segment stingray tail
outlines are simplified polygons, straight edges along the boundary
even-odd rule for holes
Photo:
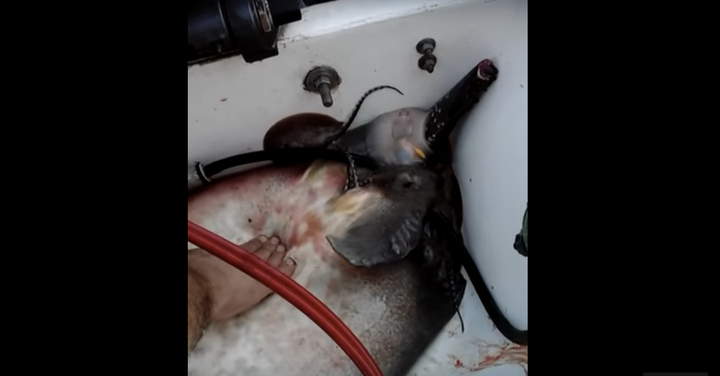
[[[456,312],[460,321],[461,327],[461,333],[464,333],[465,328],[464,323],[464,321],[460,312],[459,307],[459,302],[456,306]]]
[[[464,243],[462,236],[451,224],[452,223],[448,217],[438,211],[433,213],[441,218],[439,222],[444,223],[444,227],[451,238],[451,249],[457,249],[461,262],[465,269],[468,276],[492,322],[503,335],[509,340],[520,345],[527,345],[527,330],[520,330],[514,327],[504,315],[497,304]]]
[[[452,308],[458,316],[461,326],[461,330],[464,334],[465,328],[464,321],[460,312],[460,306],[464,295],[467,282],[461,273],[461,266],[460,261],[453,250],[457,248],[458,244],[462,244],[462,239],[457,237],[450,222],[444,214],[440,211],[437,205],[429,211],[426,219],[430,225],[434,229],[433,233],[442,239],[435,239],[439,244],[443,244],[442,249],[442,255],[440,260],[443,270],[446,282],[445,286],[448,295],[452,302]]]
[[[354,159],[350,153],[346,151],[347,157],[347,176],[344,188],[343,189],[343,193],[351,189],[355,188],[359,186],[357,170]]]
[[[360,109],[363,103],[368,96],[377,91],[384,89],[391,89],[395,91],[401,95],[404,95],[400,90],[392,86],[386,85],[380,85],[382,86],[377,86],[365,92],[358,102],[355,106],[349,118],[343,126],[339,136],[336,138],[338,138],[347,131],[352,124]]]

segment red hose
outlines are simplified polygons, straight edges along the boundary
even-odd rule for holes
[[[360,370],[364,376],[383,376],[377,364],[364,346],[349,328],[326,306],[322,302],[292,279],[253,254],[227,240],[188,220],[188,241],[212,254],[247,274],[272,290],[300,310],[325,331],[345,352]]]

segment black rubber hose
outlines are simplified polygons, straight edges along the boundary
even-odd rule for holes
[[[348,163],[347,153],[341,151],[326,149],[321,149],[289,148],[285,149],[256,151],[237,155],[226,158],[210,163],[204,167],[205,175],[210,178],[226,170],[248,164],[267,161],[290,161],[294,163],[301,162],[310,162],[317,159],[322,159],[335,161],[343,163]],[[377,168],[378,163],[372,159],[361,155],[350,153],[354,161],[356,166],[372,169]]]
[[[467,274],[491,320],[498,330],[511,342],[521,345],[527,345],[527,330],[520,330],[514,327],[506,318],[498,306],[482,276],[463,241],[461,235],[456,232],[452,227],[448,218],[441,214],[437,213],[444,221],[447,225],[446,230],[450,232],[454,238],[458,240],[456,244],[457,245],[461,262]]]

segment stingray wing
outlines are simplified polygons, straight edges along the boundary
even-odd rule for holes
[[[336,253],[337,253],[353,266],[368,267],[395,262],[403,259],[416,247],[422,235],[424,211],[414,210],[395,204],[384,198],[382,204],[370,208],[352,224],[350,228],[342,234],[326,236],[328,241]]]

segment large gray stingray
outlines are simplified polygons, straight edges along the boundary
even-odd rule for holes
[[[441,149],[449,132],[488,86],[483,74],[489,66],[483,62],[429,110],[415,110],[423,116],[409,118],[410,133],[395,133],[397,121],[376,121],[342,137],[331,148],[377,157],[381,164],[376,170],[319,159],[310,164],[278,165],[257,168],[229,177],[196,191],[188,197],[188,219],[238,244],[261,234],[277,234],[285,241],[298,265],[293,278],[321,300],[343,320],[369,350],[386,376],[404,376],[455,313],[465,287],[456,250],[462,248],[460,233],[462,205],[457,182],[447,160],[428,163],[401,155],[409,142],[411,148],[426,148],[415,155],[424,157]],[[279,296],[271,296],[254,309],[235,319],[214,325],[203,336],[188,361],[189,374],[201,376],[226,375],[281,376],[332,375],[341,376],[360,375],[359,370],[331,339],[313,322]],[[383,149],[376,141],[389,134],[396,142]],[[416,143],[418,131],[424,131],[421,146]]]
[[[360,169],[360,177],[371,180],[362,187],[342,192],[347,177],[345,165],[335,162],[317,161],[308,166],[272,166],[255,169],[224,179],[189,196],[187,218],[238,244],[260,234],[278,234],[289,247],[289,255],[299,263],[293,278],[321,300],[342,319],[370,351],[386,376],[403,376],[453,316],[465,287],[465,281],[459,273],[460,266],[449,249],[455,239],[448,239],[441,227],[453,221],[439,220],[441,213],[453,213],[446,190],[448,170],[440,174],[423,166],[386,166],[373,171]],[[325,375],[359,375],[358,369],[330,338],[301,312],[278,296],[272,296],[239,318],[211,326],[189,357],[188,370],[191,375],[282,375],[286,376]],[[402,239],[416,239],[411,252],[403,254],[394,250],[393,241],[407,233],[412,235]],[[372,264],[372,268],[354,266],[336,252],[327,239],[345,255],[363,256],[355,262]],[[418,211],[423,201],[426,211]]]

